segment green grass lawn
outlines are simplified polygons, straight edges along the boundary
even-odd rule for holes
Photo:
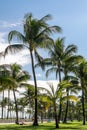
[[[0,129],[3,130],[54,130],[55,128],[55,124],[53,123],[44,123],[42,124],[38,124],[40,125],[36,127],[27,125],[17,125],[13,124],[7,125],[8,124],[4,125],[5,124],[0,125]],[[82,124],[82,122],[69,122],[71,123],[63,124],[61,122],[60,127],[58,130],[87,130],[87,123],[84,127]]]

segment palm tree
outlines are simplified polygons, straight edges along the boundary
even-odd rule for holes
[[[77,55],[75,54],[77,50],[77,47],[74,45],[70,45],[66,47],[65,51],[65,55],[66,55],[63,60],[62,63],[63,71],[64,75],[64,79],[68,80],[72,82],[73,82],[74,86],[73,85],[73,90],[77,89],[76,88],[77,85],[78,87],[78,79],[74,76],[72,76],[73,66],[78,63],[75,62],[79,60],[83,57],[79,55]],[[67,98],[66,106],[65,115],[63,123],[66,123],[67,122],[67,118],[68,110],[69,102]],[[69,91],[72,91],[72,88],[68,87],[70,88],[66,88],[67,97],[69,95]]]
[[[10,49],[10,51],[14,51],[15,53],[15,49],[17,51],[25,47],[27,47],[30,53],[31,59],[32,69],[34,82],[35,88],[35,97],[37,97],[37,85],[35,72],[34,65],[34,61],[33,52],[35,53],[36,57],[41,58],[37,51],[37,48],[46,48],[51,45],[52,42],[53,44],[53,40],[48,36],[53,32],[60,32],[61,30],[62,29],[58,26],[51,26],[51,27],[45,22],[51,18],[51,16],[49,15],[47,15],[42,18],[38,20],[38,19],[33,18],[32,14],[26,14],[24,17],[24,24],[23,28],[24,30],[24,34],[21,33],[15,30],[11,31],[8,36],[8,40],[9,42],[15,37],[19,40],[23,41],[24,44],[16,44],[8,46],[5,52],[6,54]],[[34,121],[33,125],[38,125],[37,116],[37,98],[35,98],[35,114]]]
[[[7,119],[8,119],[10,115],[9,116],[10,112],[10,106],[11,102],[10,95],[10,89],[8,89],[8,96],[7,101],[8,99],[7,104],[8,108],[7,109]]]
[[[63,46],[64,38],[59,39],[59,37],[54,43],[53,45],[49,47],[49,52],[50,58],[47,58],[41,61],[38,61],[38,65],[37,63],[36,68],[37,66],[41,66],[41,67],[44,71],[45,67],[46,66],[50,66],[52,67],[48,69],[46,73],[47,78],[50,73],[54,73],[55,71],[56,75],[56,79],[59,75],[59,82],[61,82],[62,81],[61,76],[61,72],[63,71],[61,63],[61,57],[62,59],[61,53],[62,55],[64,44]],[[60,108],[59,106],[60,110],[59,108],[58,122],[60,120],[62,107],[61,102],[60,103]]]
[[[87,63],[84,58],[80,61],[79,62],[76,66],[75,64],[73,71],[78,78],[80,86],[81,86],[82,94],[82,99],[81,100],[82,104],[83,118],[83,125],[85,125],[85,93],[86,87],[87,73]]]
[[[4,91],[6,90],[7,82],[7,77],[9,73],[6,68],[8,65],[0,65],[0,92],[2,92],[2,100],[1,104],[2,108],[2,116],[1,116],[3,120],[3,116],[4,102]]]
[[[73,94],[77,95],[79,89],[78,88],[78,83],[79,83],[77,78],[73,76],[68,75],[65,77],[64,78],[68,80],[68,82],[72,83],[72,86],[70,86],[67,88],[66,89],[66,93],[67,97],[71,96],[70,95],[70,93],[75,93]],[[65,111],[64,116],[63,123],[67,123],[67,118],[69,106],[70,103],[69,99],[67,98],[65,107]]]
[[[54,90],[54,86],[51,84],[49,84],[49,88],[51,89],[41,88],[43,87],[39,88],[41,92],[41,90],[45,91],[46,92],[41,94],[44,95],[40,97],[42,97],[42,100],[44,96],[46,101],[47,100],[47,102],[52,102],[54,108],[55,118],[56,128],[59,128],[58,120],[57,111],[57,107],[56,106],[58,97],[59,97],[60,90],[58,86],[56,89],[57,90]],[[47,98],[48,99],[46,99],[46,98]]]
[[[81,96],[79,96],[78,99],[79,99],[77,103],[76,104],[76,109],[75,107],[77,119],[79,121],[81,121],[82,117],[81,119],[82,115],[81,113],[82,109]]]
[[[25,85],[26,83],[24,82],[30,79],[30,74],[29,76],[28,72],[22,70],[21,66],[16,64],[12,64],[14,65],[8,65],[4,66],[6,67],[4,71],[3,68],[2,68],[0,76],[0,82],[2,86],[2,88],[6,90],[7,89],[9,89],[13,91],[13,92],[15,103],[16,118],[16,123],[18,123],[18,110],[16,96],[15,91],[16,93],[17,88],[21,86],[21,84]]]
[[[25,98],[22,97],[22,98],[17,99],[18,106],[19,110],[20,111],[22,115],[21,118],[24,118],[24,110],[26,106],[26,102]]]
[[[47,59],[42,60],[42,62],[38,61],[40,62],[35,66],[41,66],[43,70],[45,67],[46,66],[52,66],[47,70],[46,75],[47,77],[50,73],[54,73],[55,71],[56,75],[56,78],[59,77],[59,82],[63,81],[62,80],[62,76],[60,75],[64,74],[65,78],[70,71],[71,65],[75,64],[74,63],[74,60],[77,59],[77,56],[73,54],[77,51],[77,47],[76,46],[72,44],[67,46],[68,47],[65,47],[64,42],[64,38],[59,38],[54,42],[53,46],[49,47],[49,52],[50,58],[45,58]],[[61,102],[60,103],[60,108],[59,113],[58,120],[60,120],[62,107]]]
[[[18,118],[18,107],[15,91],[16,93],[16,90],[21,84],[22,83],[30,79],[30,75],[25,71],[22,70],[21,66],[17,65],[18,64],[15,64],[11,65],[10,75],[11,79],[13,79],[15,83],[14,85],[12,84],[11,84],[13,92],[15,103],[16,117],[16,123],[19,123]]]
[[[34,92],[35,94],[35,89],[33,85],[27,84],[27,87],[25,87],[25,91],[22,93],[20,94],[22,94],[27,106],[28,106],[33,109],[34,109],[34,101],[35,97]]]
[[[59,128],[58,119],[58,114],[57,116],[58,111],[57,113],[57,107],[59,99],[61,99],[61,102],[65,101],[67,98],[70,99],[76,100],[77,99],[76,96],[71,95],[67,96],[69,97],[65,96],[65,92],[64,92],[66,87],[67,88],[70,86],[72,86],[72,83],[70,83],[67,81],[63,81],[56,86],[58,87],[53,86],[53,84],[48,84],[49,86],[49,88],[38,87],[39,90],[43,92],[41,94],[40,92],[41,99],[42,101],[46,100],[45,101],[47,100],[47,102],[51,103],[54,109],[55,120],[56,128]]]

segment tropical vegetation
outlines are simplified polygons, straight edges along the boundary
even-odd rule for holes
[[[2,121],[4,118],[11,119],[15,119],[15,123],[18,124],[20,123],[20,118],[32,121],[34,126],[38,126],[38,122],[41,121],[42,124],[45,121],[52,122],[50,121],[55,121],[55,127],[57,128],[61,127],[61,122],[66,123],[67,123],[74,120],[83,121],[83,125],[87,124],[86,123],[87,117],[87,63],[86,59],[82,56],[77,54],[78,49],[76,45],[74,44],[70,44],[66,46],[65,42],[65,38],[61,37],[61,38],[54,39],[52,34],[54,33],[59,34],[62,30],[59,26],[55,25],[56,26],[50,26],[47,21],[51,19],[51,15],[47,15],[39,19],[34,18],[32,14],[31,13],[24,15],[23,26],[23,33],[20,32],[16,30],[12,30],[8,35],[8,39],[9,45],[2,54],[5,56],[4,57],[9,53],[13,54],[19,52],[23,49],[28,49],[30,56],[31,60],[32,74],[29,74],[31,73],[25,71],[21,66],[16,63],[12,64],[4,64],[0,66],[0,105],[1,115]],[[38,86],[37,81],[35,68],[40,67],[45,73],[46,71],[46,77],[48,77],[51,73],[55,75],[55,79],[57,80],[57,86],[50,83],[48,89],[43,86]],[[21,42],[18,44],[13,44],[11,43],[12,39],[15,43],[15,39]],[[33,79],[34,85],[29,84],[29,80]],[[45,56],[41,53],[43,50],[43,54],[45,49]],[[6,91],[8,93],[5,95]],[[64,123],[63,125],[66,127]],[[13,94],[13,99],[12,97]]]

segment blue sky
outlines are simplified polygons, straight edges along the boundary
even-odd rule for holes
[[[86,55],[87,47],[87,6],[87,0],[46,0],[25,0],[27,1],[21,0],[1,0],[0,3],[0,38],[1,48],[3,48],[3,43],[5,47],[7,43],[8,43],[7,38],[8,33],[12,30],[16,29],[16,30],[20,31],[22,30],[22,26],[20,26],[20,22],[21,22],[25,14],[29,12],[29,13],[31,12],[35,18],[40,18],[48,14],[51,14],[53,18],[53,19],[49,21],[49,24],[52,25],[57,25],[61,27],[63,31],[61,35],[55,34],[53,36],[54,38],[58,38],[60,36],[65,37],[65,45],[73,44],[77,45],[78,49],[78,53],[85,57],[87,60],[87,53]],[[25,67],[23,67],[31,73],[30,61],[29,59],[29,64],[27,61],[29,58],[26,51],[25,51],[21,54],[25,54],[26,55],[21,57],[20,55],[18,58],[16,53],[15,58],[11,56],[11,60],[15,61],[15,59],[16,59],[22,63],[24,61],[23,65],[25,65]],[[46,80],[44,72],[43,74],[41,70],[42,69],[36,70],[37,78],[39,80]],[[52,75],[47,79],[53,80],[56,78],[54,77],[56,76]],[[7,59],[8,61],[10,60],[8,59]],[[24,58],[26,59],[23,59]]]

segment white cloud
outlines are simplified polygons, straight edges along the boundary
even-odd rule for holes
[[[12,54],[8,54],[5,58],[5,59],[0,57],[0,64],[8,64],[17,63],[23,66],[31,62],[30,59],[29,51],[25,49],[25,50],[20,51],[19,53],[15,53],[14,55]],[[0,32],[0,52],[4,51],[7,46],[8,46],[8,43],[6,43],[6,39],[5,38],[7,34],[6,30],[5,32]],[[0,19],[0,24],[1,26],[0,27],[1,29],[10,28],[18,26],[22,24],[22,20],[20,23],[20,21],[15,23],[10,23],[6,21],[1,21]]]
[[[56,89],[58,82],[57,80],[47,80],[49,81],[41,80],[37,80],[37,86],[40,87],[49,88],[49,87],[48,83],[52,83],[54,85],[55,89]],[[22,95],[20,93],[22,93],[25,91],[25,88],[18,88],[18,91],[21,92],[19,93],[17,92],[16,94],[17,98],[22,97]],[[14,99],[12,90],[10,93],[10,94],[12,101]],[[28,81],[28,83],[34,85],[34,81]],[[8,95],[6,90],[5,93],[6,98]]]
[[[29,52],[27,49],[23,49],[25,50],[21,50],[20,52],[13,54],[8,54],[5,58],[1,57],[0,58],[0,64],[10,64],[15,63],[19,64],[23,66],[30,63],[31,62]],[[1,45],[0,49],[0,53],[2,51],[4,51],[4,49],[9,45],[4,43],[2,44],[0,44]]]
[[[39,74],[36,74],[36,77],[41,77],[41,76],[40,72]]]
[[[6,34],[7,33],[0,32],[0,43],[5,43],[5,38],[4,38]],[[0,48],[1,48],[1,47],[0,46]]]
[[[22,24],[22,22],[21,21],[13,23],[10,23],[6,21],[1,21],[0,19],[0,26],[1,24],[0,28],[10,28],[18,26]]]
[[[49,84],[48,86],[49,83],[53,84],[54,87],[56,87],[58,83],[58,81],[56,80],[47,80],[49,81],[41,80],[37,80],[37,86],[39,87],[43,87],[48,88]],[[27,83],[34,85],[34,81],[30,81]]]

